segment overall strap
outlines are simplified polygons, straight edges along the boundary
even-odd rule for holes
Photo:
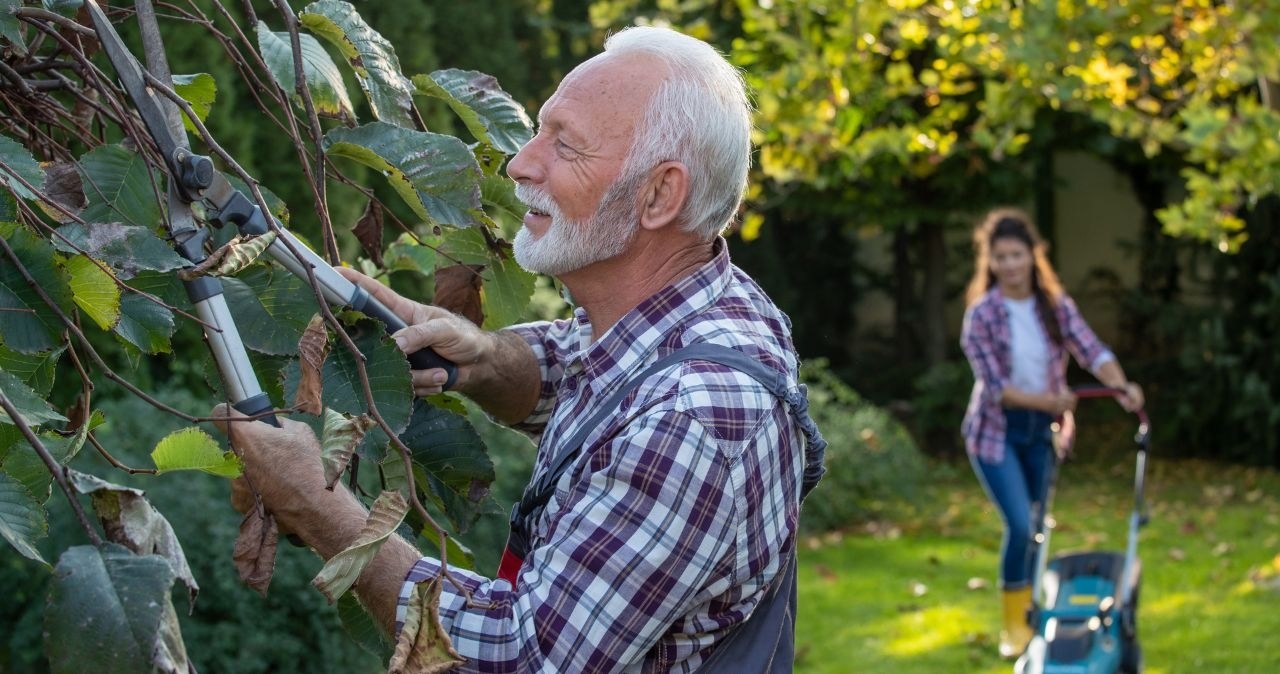
[[[823,457],[827,443],[820,434],[814,421],[807,413],[808,403],[804,384],[792,389],[788,387],[785,375],[738,350],[717,344],[698,343],[677,350],[659,359],[636,375],[629,378],[602,403],[595,406],[593,413],[561,447],[549,464],[549,468],[530,485],[512,512],[512,521],[528,516],[547,503],[556,483],[577,457],[588,435],[599,428],[620,406],[624,398],[651,376],[679,362],[693,360],[714,362],[747,374],[763,385],[771,394],[785,402],[806,439],[804,477],[801,494],[802,499],[814,487],[824,472]]]

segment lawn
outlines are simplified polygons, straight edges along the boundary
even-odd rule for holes
[[[966,466],[944,466],[919,503],[892,522],[879,522],[805,541],[800,552],[796,671],[802,674],[834,673],[993,674],[1013,671],[994,654],[1000,613],[995,578],[1000,534],[999,519]],[[1149,674],[1271,674],[1280,671],[1280,478],[1277,472],[1153,458],[1148,471],[1149,525],[1143,529],[1139,549],[1144,565],[1139,629]],[[1133,490],[1133,465],[1080,460],[1066,463],[1058,482],[1054,510],[1058,523],[1050,543],[1054,552],[1084,549],[1123,550]]]

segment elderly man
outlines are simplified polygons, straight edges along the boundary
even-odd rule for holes
[[[540,111],[538,132],[507,167],[528,210],[513,248],[521,266],[560,278],[578,306],[571,320],[523,325],[490,334],[436,307],[418,304],[357,273],[346,271],[411,325],[394,336],[406,353],[428,346],[460,365],[456,387],[495,417],[540,439],[533,479],[514,515],[511,541],[495,580],[452,568],[476,601],[469,606],[457,588],[443,582],[439,617],[469,671],[590,672],[790,671],[794,625],[794,551],[802,485],[811,486],[821,472],[822,442],[806,413],[788,321],[753,281],[730,263],[721,233],[736,212],[744,190],[750,155],[750,111],[740,74],[707,44],[667,29],[635,28],[611,36],[603,52],[572,71]],[[294,531],[327,560],[356,538],[367,512],[343,487],[325,492],[314,435],[297,422],[285,421],[283,430],[256,423],[232,423],[233,441],[244,453],[247,473],[283,529]],[[355,586],[360,599],[390,631],[413,583],[438,577],[441,564],[397,537],[387,542]],[[426,395],[441,391],[442,370],[414,372],[415,393]]]

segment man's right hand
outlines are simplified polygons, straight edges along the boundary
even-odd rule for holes
[[[408,326],[392,335],[399,348],[407,355],[429,347],[442,357],[456,364],[458,373],[454,388],[464,389],[472,372],[472,367],[486,359],[493,347],[492,336],[460,316],[441,308],[409,300],[378,281],[352,269],[338,268],[338,273],[362,288],[402,319]],[[443,369],[413,370],[412,377],[414,393],[420,397],[441,393],[448,376]]]

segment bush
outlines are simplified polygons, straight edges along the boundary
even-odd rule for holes
[[[827,370],[825,361],[816,360],[805,364],[801,374],[809,389],[810,411],[829,444],[826,454],[826,476],[806,501],[801,522],[802,530],[812,533],[836,529],[887,514],[899,503],[913,499],[921,482],[925,479],[927,466],[923,456],[905,428],[886,411],[871,404]]]
[[[72,466],[101,476],[110,481],[146,490],[148,498],[173,526],[201,591],[190,613],[183,584],[175,584],[174,603],[192,662],[200,672],[352,673],[385,671],[385,660],[361,649],[343,630],[336,611],[310,583],[322,564],[312,552],[281,542],[273,581],[265,599],[240,583],[231,556],[241,517],[229,505],[227,480],[209,475],[187,471],[159,476],[132,476],[111,468],[88,444]],[[0,672],[48,672],[41,630],[51,570],[16,555],[4,555],[0,568],[0,635]],[[134,397],[117,400],[97,400],[108,421],[95,435],[117,460],[138,468],[151,466],[148,453],[160,437],[187,424]],[[66,547],[88,543],[57,488],[49,501],[50,535],[41,542],[41,553],[52,562]],[[177,408],[196,414],[207,414],[214,402],[178,389],[156,391],[156,396]]]

